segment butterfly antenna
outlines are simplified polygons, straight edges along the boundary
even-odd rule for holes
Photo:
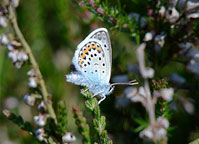
[[[121,85],[131,85],[131,86],[139,84],[136,80],[131,80],[133,81],[129,81],[128,83],[115,83],[111,84],[112,86]]]

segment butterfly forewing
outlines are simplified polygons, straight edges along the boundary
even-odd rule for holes
[[[97,84],[98,83],[102,84],[104,83],[108,83],[110,79],[111,71],[111,55],[112,57],[110,41],[107,30],[103,28],[101,28],[94,31],[82,42],[78,45],[78,48],[75,54],[75,58],[73,61],[78,70],[81,71],[83,75],[89,79]]]
[[[111,44],[109,36],[107,29],[103,28],[100,28],[96,30],[90,34],[89,34],[88,38],[91,39],[89,38],[95,39],[99,39],[97,40],[101,41],[102,45],[103,46],[106,53],[109,54],[109,57],[106,57],[109,59],[110,63],[111,66],[112,62],[112,51]]]

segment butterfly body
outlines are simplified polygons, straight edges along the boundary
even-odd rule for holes
[[[71,74],[67,75],[66,76],[67,81],[73,83],[77,85],[86,86],[91,93],[93,93],[93,95],[98,95],[103,98],[104,97],[111,94],[114,88],[115,87],[112,87],[110,83],[105,83],[107,84],[103,83],[103,84],[96,82],[94,83],[85,77],[85,76],[78,72],[72,72]]]
[[[107,29],[103,28],[98,28],[91,33],[77,46],[77,50],[75,52],[72,62],[74,64],[76,71],[68,75],[66,75],[66,80],[73,83],[77,85],[80,85],[88,87],[88,89],[94,96],[98,95],[103,98],[105,98],[105,96],[110,94],[113,90],[114,89],[109,82],[111,74],[112,58],[112,50],[109,35]]]

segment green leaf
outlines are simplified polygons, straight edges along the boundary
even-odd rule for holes
[[[135,129],[133,131],[137,133],[141,131],[146,128],[149,124],[149,122],[143,119],[139,118],[135,118],[134,121],[138,124],[140,125]]]
[[[88,100],[85,102],[86,106],[89,110],[94,111],[94,109],[98,104],[97,100],[95,98],[91,98],[93,99]]]
[[[83,115],[82,113],[77,107],[73,106],[73,112],[75,120],[76,125],[77,124],[79,132],[83,137],[83,144],[91,144],[90,131],[89,125],[87,123],[86,119]]]
[[[67,111],[65,102],[60,102],[62,103],[59,103],[57,111],[57,119],[58,123],[57,124],[57,128],[59,135],[64,135],[66,133],[67,123]]]
[[[3,110],[4,115],[11,121],[19,126],[21,129],[26,131],[29,132],[34,135],[34,132],[35,130],[31,123],[27,122],[24,122],[23,118],[19,115],[20,116],[18,116],[11,112],[7,110]]]
[[[101,124],[102,129],[104,130],[106,126],[106,121],[104,120],[106,120],[104,116],[101,116],[100,122]]]

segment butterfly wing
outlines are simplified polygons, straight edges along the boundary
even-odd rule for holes
[[[110,76],[111,74],[112,58],[112,51],[110,39],[108,32],[106,28],[99,28],[97,29],[88,35],[86,39],[92,39],[90,38],[95,39],[96,39],[100,41],[101,41],[101,42],[104,47],[105,53],[109,55],[109,57],[107,57],[108,60],[110,64]]]
[[[81,42],[78,46],[73,59],[73,63],[78,71],[79,71],[90,81],[94,82],[94,84],[104,84],[109,83],[111,72],[111,67],[112,51],[111,47],[110,40],[107,30],[104,28],[99,28],[87,36],[85,40]]]
[[[85,77],[83,76],[85,75],[80,74],[82,73],[77,71],[75,72],[71,72],[71,74],[66,75],[66,80],[69,82],[71,82],[77,85],[85,86],[89,87],[90,85],[90,81]]]

